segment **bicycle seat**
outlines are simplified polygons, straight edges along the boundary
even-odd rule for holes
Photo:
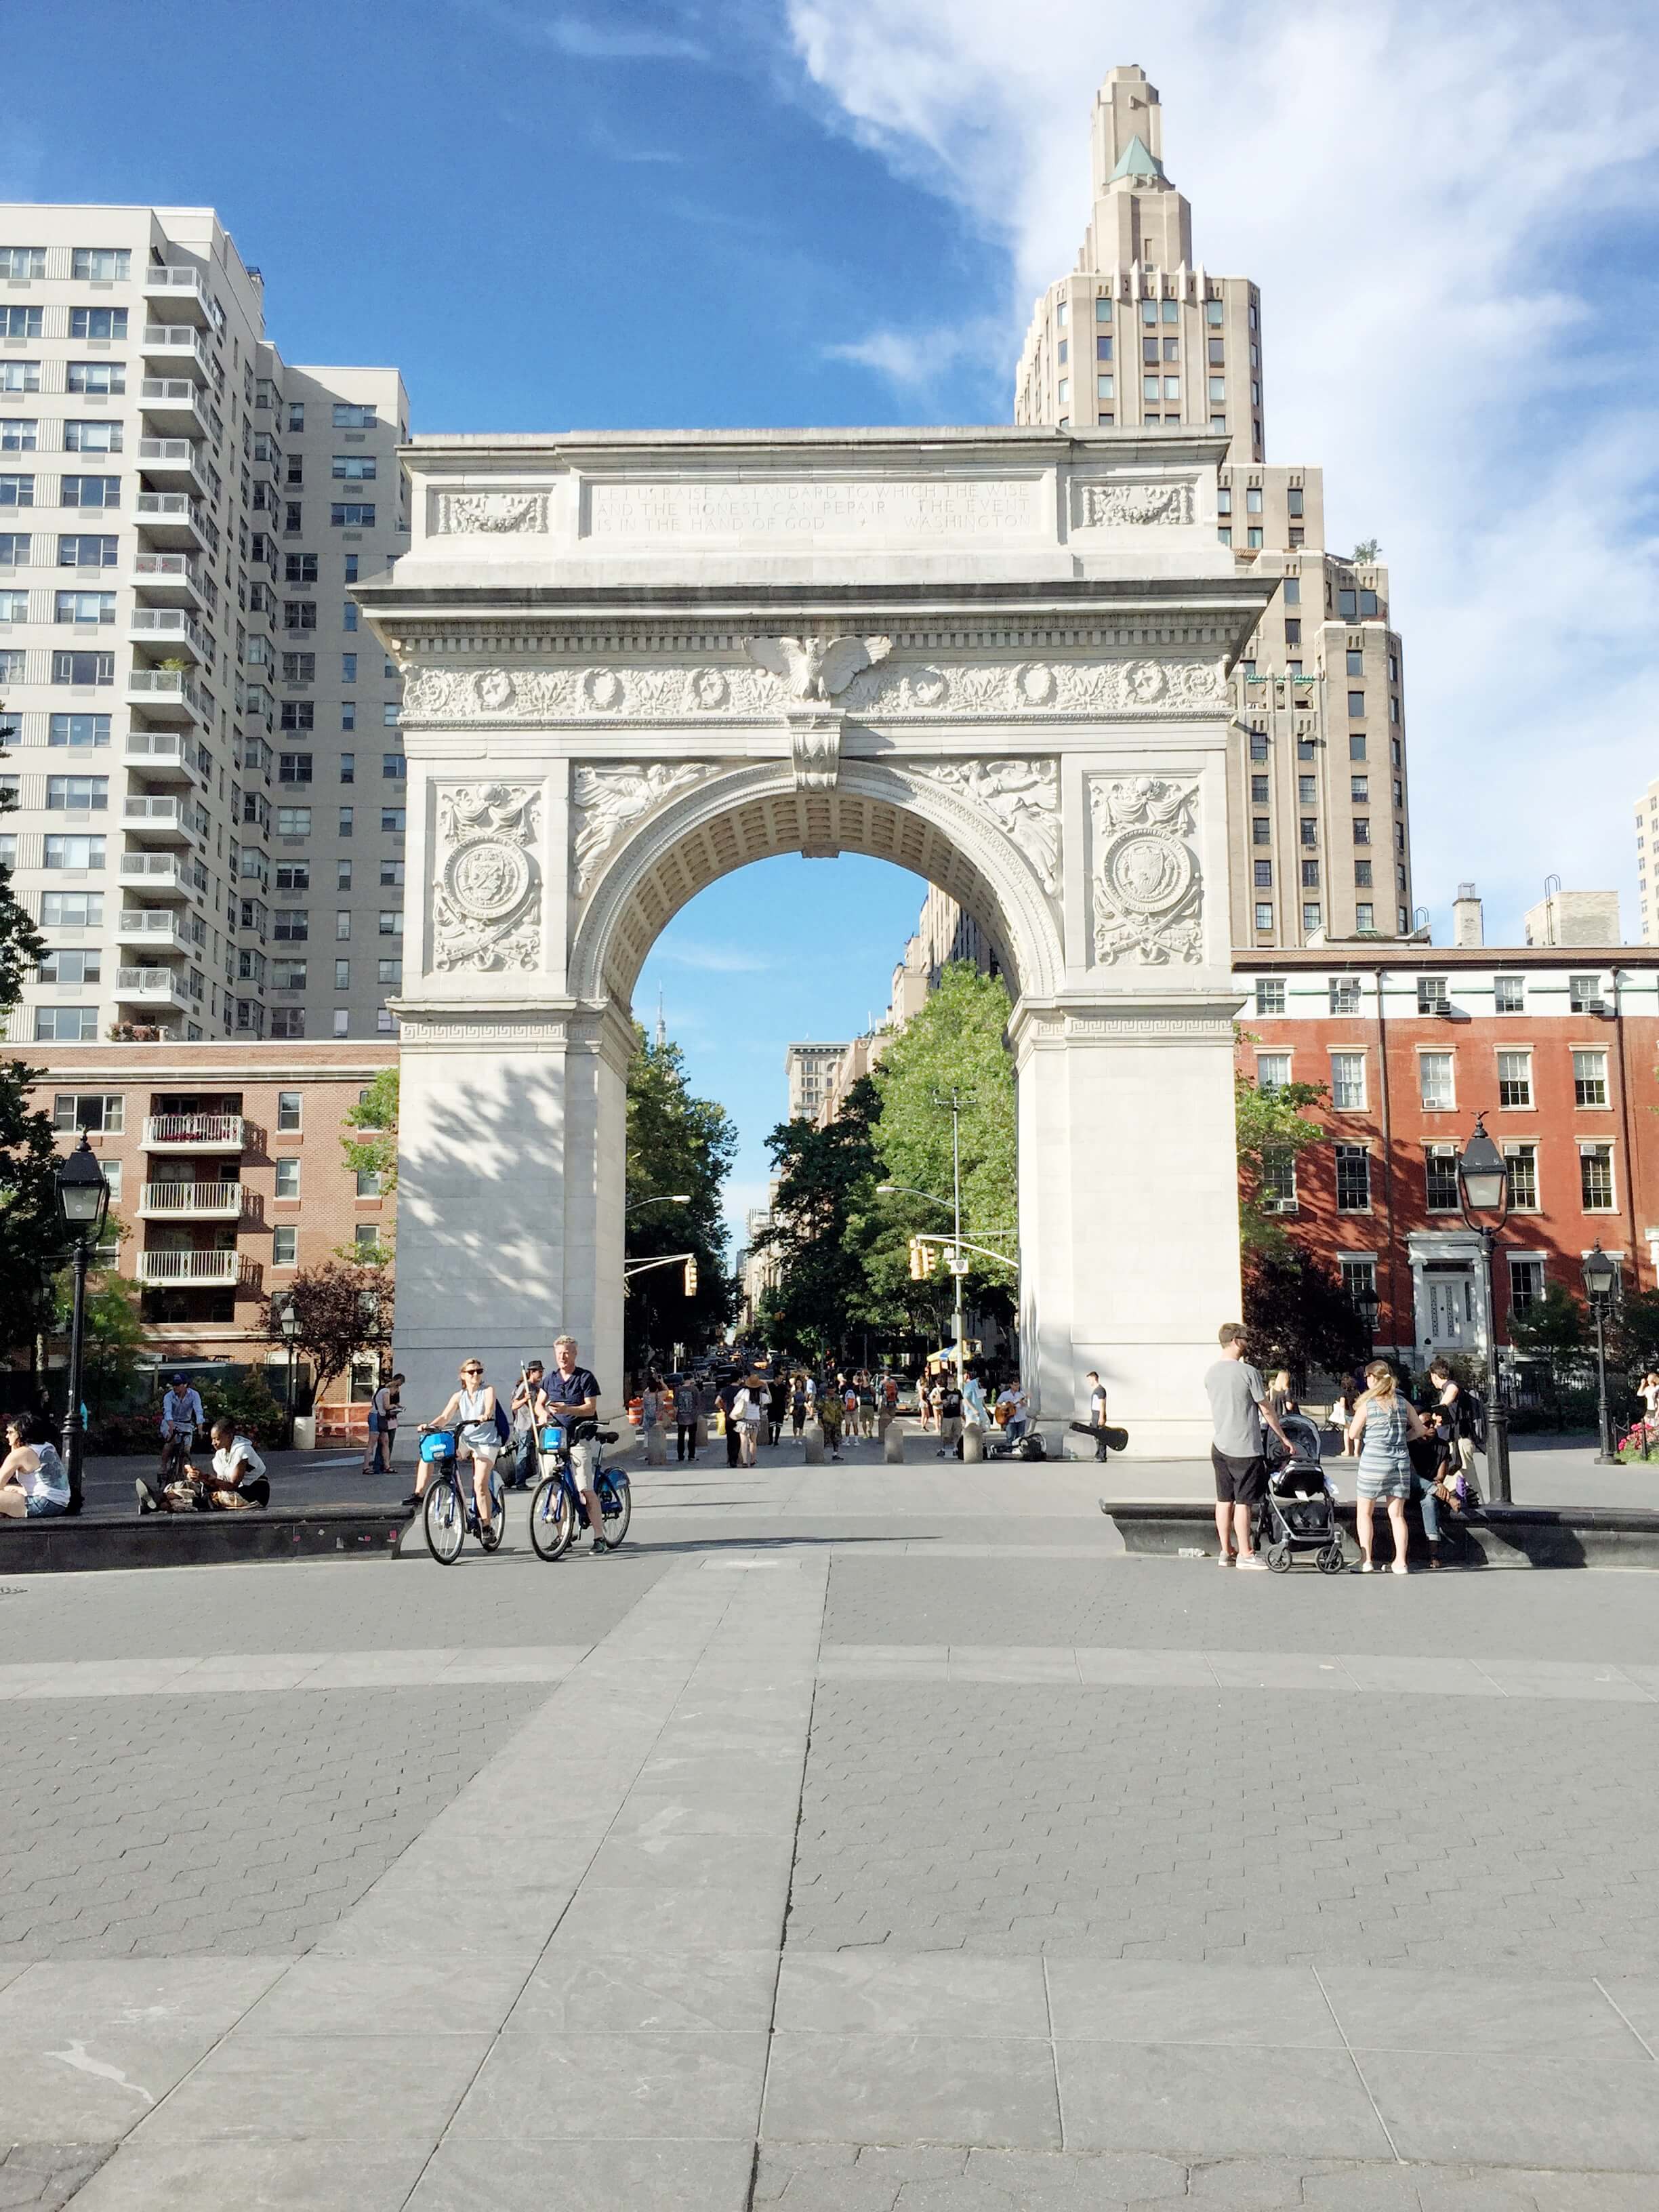
[[[599,1430],[595,1432],[597,1440],[604,1443],[615,1443],[618,1439],[618,1431],[612,1430]]]

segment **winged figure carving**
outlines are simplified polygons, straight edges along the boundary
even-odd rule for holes
[[[883,659],[892,649],[890,637],[802,637],[787,636],[745,638],[744,647],[753,662],[780,678],[793,699],[824,703],[845,689],[856,675]]]

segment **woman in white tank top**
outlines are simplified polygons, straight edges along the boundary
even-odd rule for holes
[[[470,1358],[459,1370],[459,1386],[431,1425],[439,1429],[453,1429],[457,1436],[457,1457],[471,1460],[474,1491],[481,1528],[488,1530],[492,1522],[490,1474],[501,1446],[495,1422],[495,1390],[484,1381],[481,1361]]]

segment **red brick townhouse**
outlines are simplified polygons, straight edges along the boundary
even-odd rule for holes
[[[1510,1163],[1512,1215],[1499,1240],[1496,1290],[1498,1343],[1507,1343],[1509,1316],[1532,1304],[1553,1279],[1578,1291],[1582,1257],[1596,1241],[1619,1261],[1627,1285],[1652,1289],[1659,1274],[1659,952],[1639,947],[1522,949],[1348,941],[1297,951],[1239,953],[1235,969],[1247,1001],[1239,1017],[1241,1068],[1265,1085],[1303,1080],[1327,1086],[1328,1139],[1285,1166],[1271,1202],[1297,1243],[1340,1271],[1357,1295],[1376,1298],[1376,1343],[1420,1364],[1438,1350],[1485,1355],[1488,1322],[1479,1243],[1461,1217],[1455,1164],[1480,1113]]]
[[[390,1233],[393,1200],[348,1167],[341,1142],[345,1116],[380,1070],[396,1060],[396,1043],[283,1042],[52,1043],[27,1048],[28,1065],[43,1071],[31,1103],[51,1115],[65,1152],[86,1133],[105,1172],[123,1233],[106,1241],[100,1259],[140,1285],[146,1334],[157,1360],[222,1358],[268,1369],[267,1380],[280,1401],[285,1385],[283,1353],[264,1340],[260,1299],[342,1248],[374,1244]],[[374,1379],[369,1361],[331,1385],[322,1426],[362,1426]]]

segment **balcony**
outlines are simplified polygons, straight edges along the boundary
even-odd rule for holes
[[[206,1219],[231,1220],[240,1218],[244,1192],[240,1182],[154,1182],[143,1185],[139,1211],[139,1218]]]
[[[189,655],[199,664],[211,664],[214,651],[205,631],[184,608],[137,606],[129,615],[128,637],[131,643],[174,656]]]
[[[206,709],[188,672],[183,671],[135,667],[127,672],[126,696],[129,705],[141,709],[151,719],[171,723],[188,722],[203,728],[207,725]]]
[[[145,1119],[143,1140],[144,1149],[178,1152],[221,1153],[242,1152],[246,1140],[246,1122],[241,1114],[214,1112],[187,1112],[149,1116]]]
[[[193,266],[150,266],[143,270],[143,290],[151,313],[166,324],[185,322],[205,331],[210,319],[207,288],[203,273]]]
[[[118,1002],[139,1005],[146,1008],[185,1012],[192,1010],[185,993],[181,974],[175,969],[155,967],[120,968],[117,972],[113,995]]]
[[[173,732],[144,730],[130,732],[125,742],[124,757],[130,769],[149,779],[174,783],[192,783],[195,779],[196,742],[192,738]]]
[[[187,438],[143,436],[138,441],[137,454],[145,477],[155,488],[183,490],[205,499],[210,489],[196,442]]]
[[[189,436],[208,436],[209,426],[198,386],[185,378],[145,378],[140,384],[140,406],[144,420],[161,432]]]
[[[134,508],[137,524],[151,544],[200,554],[217,545],[217,530],[204,507],[186,493],[142,491],[135,497]]]
[[[211,374],[209,349],[204,340],[189,323],[146,325],[142,332],[139,351],[147,361],[154,361],[175,374],[180,368],[191,368],[206,383]]]
[[[186,553],[179,552],[151,552],[137,555],[134,563],[134,584],[143,605],[158,605],[198,613],[202,611],[210,590],[210,580]]]
[[[129,851],[120,855],[119,880],[149,897],[194,900],[199,893],[184,864],[174,855]]]
[[[238,1285],[243,1279],[244,1260],[237,1251],[202,1251],[143,1250],[137,1255],[139,1283],[150,1285],[220,1287]]]
[[[160,908],[124,909],[119,915],[117,930],[118,941],[137,945],[152,953],[183,953],[191,949],[177,915],[170,909]]]
[[[123,824],[129,834],[149,842],[168,843],[188,842],[197,831],[198,817],[186,800],[173,797],[129,797],[124,801]]]

